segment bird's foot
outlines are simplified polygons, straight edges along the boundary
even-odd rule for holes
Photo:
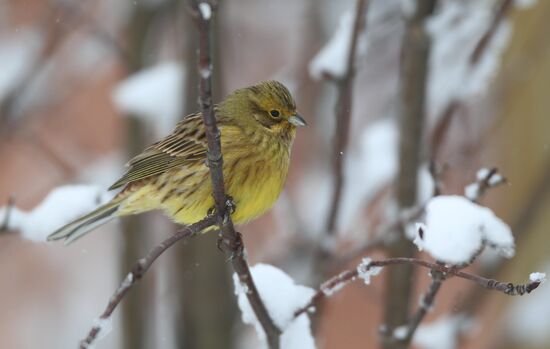
[[[225,205],[225,214],[222,221],[227,222],[228,218],[235,212],[236,208],[236,205],[234,200],[231,196],[227,196],[226,198]],[[217,213],[216,206],[214,206],[209,209],[208,208],[207,215],[208,217],[212,217],[216,215]]]
[[[230,214],[232,214],[235,212],[236,208],[236,204],[233,198],[234,197],[232,197],[228,195],[226,198],[226,204],[225,202],[226,207],[226,211]]]

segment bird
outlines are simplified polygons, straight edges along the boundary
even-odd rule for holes
[[[278,81],[264,81],[235,91],[213,107],[220,132],[224,182],[227,195],[232,199],[234,206],[231,216],[235,224],[243,224],[260,216],[272,207],[283,189],[289,166],[292,145],[298,128],[307,125],[306,121],[298,114],[295,101],[288,89]],[[150,146],[126,163],[127,170],[108,190],[120,189],[113,199],[89,213],[63,226],[48,236],[48,240],[64,240],[67,245],[114,218],[137,214],[152,210],[160,209],[176,223],[190,225],[206,217],[215,205],[207,159],[207,140],[201,112],[197,112],[184,117],[169,135]]]

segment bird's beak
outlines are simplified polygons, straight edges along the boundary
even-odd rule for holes
[[[301,127],[302,126],[306,126],[307,124],[306,122],[300,115],[296,114],[297,115],[290,116],[288,119],[289,123],[293,124],[292,125]]]

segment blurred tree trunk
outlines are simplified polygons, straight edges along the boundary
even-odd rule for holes
[[[396,197],[399,208],[404,210],[415,206],[417,199],[417,173],[421,161],[420,156],[423,146],[423,139],[422,130],[424,126],[425,112],[425,99],[430,39],[424,27],[425,21],[433,12],[436,0],[417,1],[415,14],[408,18],[402,44],[400,75],[400,94],[399,99],[400,121],[399,171],[396,188]],[[395,328],[406,324],[409,317],[411,299],[413,287],[413,275],[414,269],[412,265],[405,265],[388,270],[385,312],[385,322],[388,331],[385,335],[383,344],[386,349],[394,349],[407,347],[394,339],[392,333]],[[389,257],[413,257],[416,249],[406,237],[403,228],[400,239],[389,248]]]
[[[179,293],[179,305],[177,309],[176,320],[177,348],[233,348],[235,341],[233,334],[236,320],[236,310],[232,282],[228,265],[224,259],[224,255],[217,248],[217,234],[210,233],[174,247],[176,255],[175,261],[176,265],[173,272],[177,282],[177,289]],[[183,117],[198,110],[198,77],[196,69],[197,53],[196,31],[192,22],[184,8],[181,14],[185,17],[183,26],[185,41],[183,57],[187,73],[185,85],[185,105]],[[213,85],[214,102],[219,101],[221,94],[221,65],[219,31],[219,16],[223,14],[223,9],[214,17],[213,30],[214,87]],[[183,1],[181,5],[186,6],[187,2]]]
[[[122,303],[123,348],[130,349],[149,348],[153,338],[149,319],[153,316],[152,285],[153,278],[149,275],[140,282],[139,287],[134,288]],[[140,258],[148,251],[147,241],[149,233],[147,216],[142,215],[125,217],[122,221],[123,233],[123,246],[121,256],[121,273],[124,278],[136,262]],[[155,8],[137,4],[132,6],[133,12],[127,30],[129,48],[128,75],[136,72],[143,68],[145,64],[143,60],[146,36],[157,11]],[[141,152],[149,142],[146,136],[146,125],[138,116],[127,116],[126,153],[130,158]]]

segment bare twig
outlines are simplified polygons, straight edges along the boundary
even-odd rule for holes
[[[327,218],[326,229],[327,234],[334,234],[340,205],[340,201],[344,178],[343,173],[344,156],[343,155],[346,150],[349,134],[352,104],[352,90],[355,73],[355,62],[358,39],[360,34],[363,30],[366,20],[366,11],[368,7],[368,1],[364,0],[357,0],[354,23],[351,41],[347,58],[347,69],[344,75],[340,78],[333,77],[329,80],[336,82],[338,89],[338,100],[336,106],[336,137],[334,145],[333,162],[333,175],[334,187]]]
[[[222,241],[228,252],[234,269],[238,276],[241,283],[246,286],[248,290],[246,294],[250,304],[265,332],[269,346],[273,349],[279,347],[279,337],[281,332],[269,315],[260,297],[252,278],[250,270],[243,253],[243,244],[240,234],[235,231],[230,215],[230,206],[231,202],[225,192],[222,168],[223,162],[220,140],[220,132],[217,127],[212,100],[212,88],[211,77],[213,69],[210,48],[210,17],[216,8],[217,2],[201,2],[197,0],[191,0],[190,12],[196,23],[199,35],[199,57],[198,61],[199,81],[199,98],[208,145],[208,163],[210,170],[217,217],[221,232]]]
[[[2,221],[0,225],[0,233],[9,231],[10,227],[10,221],[12,212],[15,206],[15,197],[13,196],[9,196],[5,211],[5,215],[2,219]]]
[[[506,178],[499,174],[497,168],[492,168],[484,171],[485,173],[478,171],[477,177],[475,182],[471,184],[466,187],[466,193],[467,198],[476,203],[478,202],[488,189],[504,184],[507,182]]]
[[[212,225],[216,224],[217,220],[215,216],[207,216],[206,218],[183,229],[177,232],[152,249],[146,256],[138,261],[126,278],[121,284],[109,301],[107,306],[99,318],[101,320],[108,320],[113,312],[135,283],[140,280],[159,256],[175,243],[182,239],[194,236]],[[100,325],[94,325],[85,339],[80,342],[80,349],[86,349],[95,341],[101,330]]]
[[[524,284],[516,284],[503,282],[487,278],[459,270],[455,267],[451,267],[438,263],[434,263],[419,259],[413,258],[391,258],[383,260],[372,261],[362,269],[368,270],[374,267],[381,267],[401,265],[411,265],[429,269],[444,274],[446,278],[453,276],[467,280],[477,284],[489,290],[494,290],[512,296],[519,296],[530,293],[540,285],[540,281],[531,282]],[[327,290],[336,290],[357,279],[359,275],[359,267],[352,270],[347,270],[332,278],[323,283],[322,285],[313,296],[308,303],[294,313],[295,318],[313,308],[317,302],[329,296],[333,292],[327,292]],[[435,293],[435,285],[431,293]],[[431,295],[427,294],[428,298]]]

